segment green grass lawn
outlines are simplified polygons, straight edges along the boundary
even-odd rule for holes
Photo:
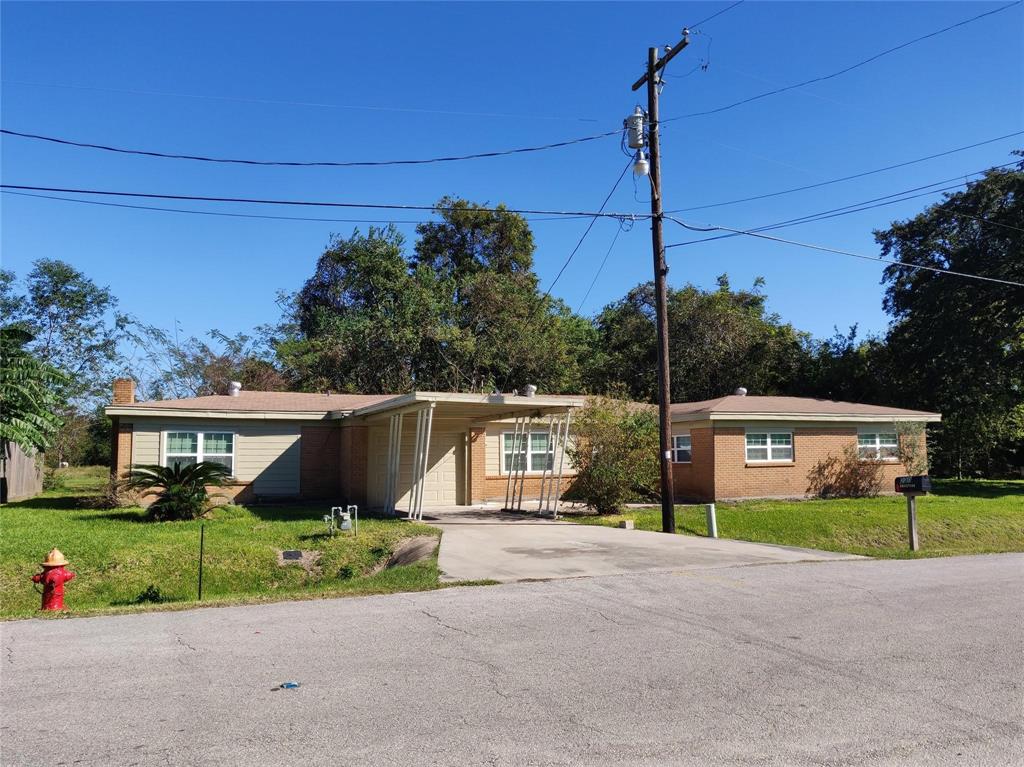
[[[27,501],[11,503],[0,509],[0,617],[23,617],[37,614],[40,598],[29,579],[49,550],[58,546],[66,556],[77,578],[65,587],[65,602],[71,614],[129,611],[158,607],[165,608],[196,606],[200,523],[205,526],[203,604],[424,590],[440,587],[436,557],[369,575],[370,569],[386,559],[400,540],[417,535],[441,535],[437,528],[391,519],[361,519],[358,540],[344,533],[328,538],[322,515],[330,509],[319,506],[232,506],[213,512],[211,519],[192,522],[147,522],[140,508],[89,509],[88,498],[99,493],[108,475],[101,466],[84,469],[59,470],[57,487]],[[309,574],[299,565],[279,567],[276,549],[320,550],[318,570]],[[137,601],[151,585],[159,589],[162,602]]]
[[[719,537],[829,550],[886,558],[932,557],[965,554],[1024,551],[1024,481],[934,480],[935,493],[917,499],[920,552],[908,551],[906,501],[901,495],[862,499],[785,501],[766,500],[716,504]],[[661,508],[632,509],[617,516],[575,515],[566,518],[578,523],[616,526],[624,519],[633,519],[638,529],[661,530]],[[676,531],[686,534],[703,536],[707,534],[704,506],[676,506]]]

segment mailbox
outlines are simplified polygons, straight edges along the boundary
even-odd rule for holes
[[[895,492],[906,494],[912,493],[917,494],[923,494],[928,493],[932,489],[930,477],[926,475],[917,475],[915,476],[904,476],[895,478]]]

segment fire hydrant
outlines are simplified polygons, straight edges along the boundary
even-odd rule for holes
[[[33,583],[43,584],[41,610],[64,610],[64,584],[74,578],[76,574],[64,568],[68,563],[61,551],[55,548],[49,552],[45,561],[41,563],[43,571],[32,576]]]

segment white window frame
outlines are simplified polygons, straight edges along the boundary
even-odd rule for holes
[[[228,429],[214,429],[204,430],[186,427],[186,428],[169,429],[161,432],[160,452],[161,456],[160,465],[167,467],[171,458],[195,457],[196,463],[206,460],[205,441],[207,434],[214,435],[227,434],[231,436],[231,453],[216,452],[210,454],[217,457],[225,457],[230,456],[231,462],[230,478],[235,478],[237,469],[236,463],[237,443],[237,433]],[[197,440],[197,451],[193,453],[170,453],[167,448],[168,439],[170,434],[196,434]]]
[[[542,434],[548,438],[548,448],[545,455],[549,456],[550,466],[547,471],[554,471],[554,435],[549,435],[546,429],[539,429],[529,432],[525,432],[526,458],[526,474],[540,474],[544,471],[543,467],[534,469],[532,465],[534,452],[530,449],[532,445],[531,434]],[[505,463],[506,454],[513,455],[513,453],[505,451],[506,435],[514,440],[517,432],[511,431],[502,431],[499,446],[499,462],[500,474],[504,475],[509,473],[510,468]],[[519,438],[523,440],[524,432],[519,432]]]
[[[689,432],[684,434],[674,434],[672,437],[672,462],[679,464],[688,464],[692,463],[692,438]],[[684,450],[690,454],[689,458],[685,460],[680,460],[678,456]],[[679,444],[680,441],[685,439],[686,443],[685,447]]]
[[[777,429],[747,429],[744,434],[745,456],[745,462],[752,464],[785,463],[795,463],[795,442],[792,429]],[[775,446],[779,448],[788,447],[791,454],[787,457],[774,457],[773,452],[772,437],[783,435],[790,437],[788,446]],[[752,446],[747,443],[747,438],[753,435],[766,435],[766,446]],[[750,458],[750,448],[758,449],[767,448],[767,458]]]
[[[857,448],[858,458],[863,461],[879,461],[889,463],[899,463],[899,431],[885,431],[876,428],[859,430],[857,437]],[[874,438],[873,445],[861,445],[861,439],[870,436]],[[882,448],[895,449],[896,455],[882,456]],[[896,438],[894,442],[882,443],[882,435],[892,435]],[[862,449],[873,449],[873,455],[867,456],[862,454]]]

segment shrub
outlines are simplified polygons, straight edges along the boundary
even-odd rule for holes
[[[822,498],[860,498],[877,496],[881,491],[882,469],[884,464],[875,460],[861,460],[856,445],[848,445],[839,456],[833,455],[818,462],[808,474],[809,485],[808,492]]]
[[[578,472],[572,493],[601,514],[617,513],[628,499],[656,497],[659,483],[659,441],[657,415],[653,409],[607,398],[593,398],[580,410],[573,423],[573,438],[566,452]]]
[[[204,461],[189,465],[176,464],[172,467],[156,465],[133,465],[129,473],[119,486],[122,491],[140,493],[142,498],[156,495],[156,500],[146,509],[150,520],[160,521],[196,519],[225,504],[215,503],[214,499],[227,499],[222,496],[209,496],[207,486],[221,487],[228,483],[229,471],[222,464]]]

